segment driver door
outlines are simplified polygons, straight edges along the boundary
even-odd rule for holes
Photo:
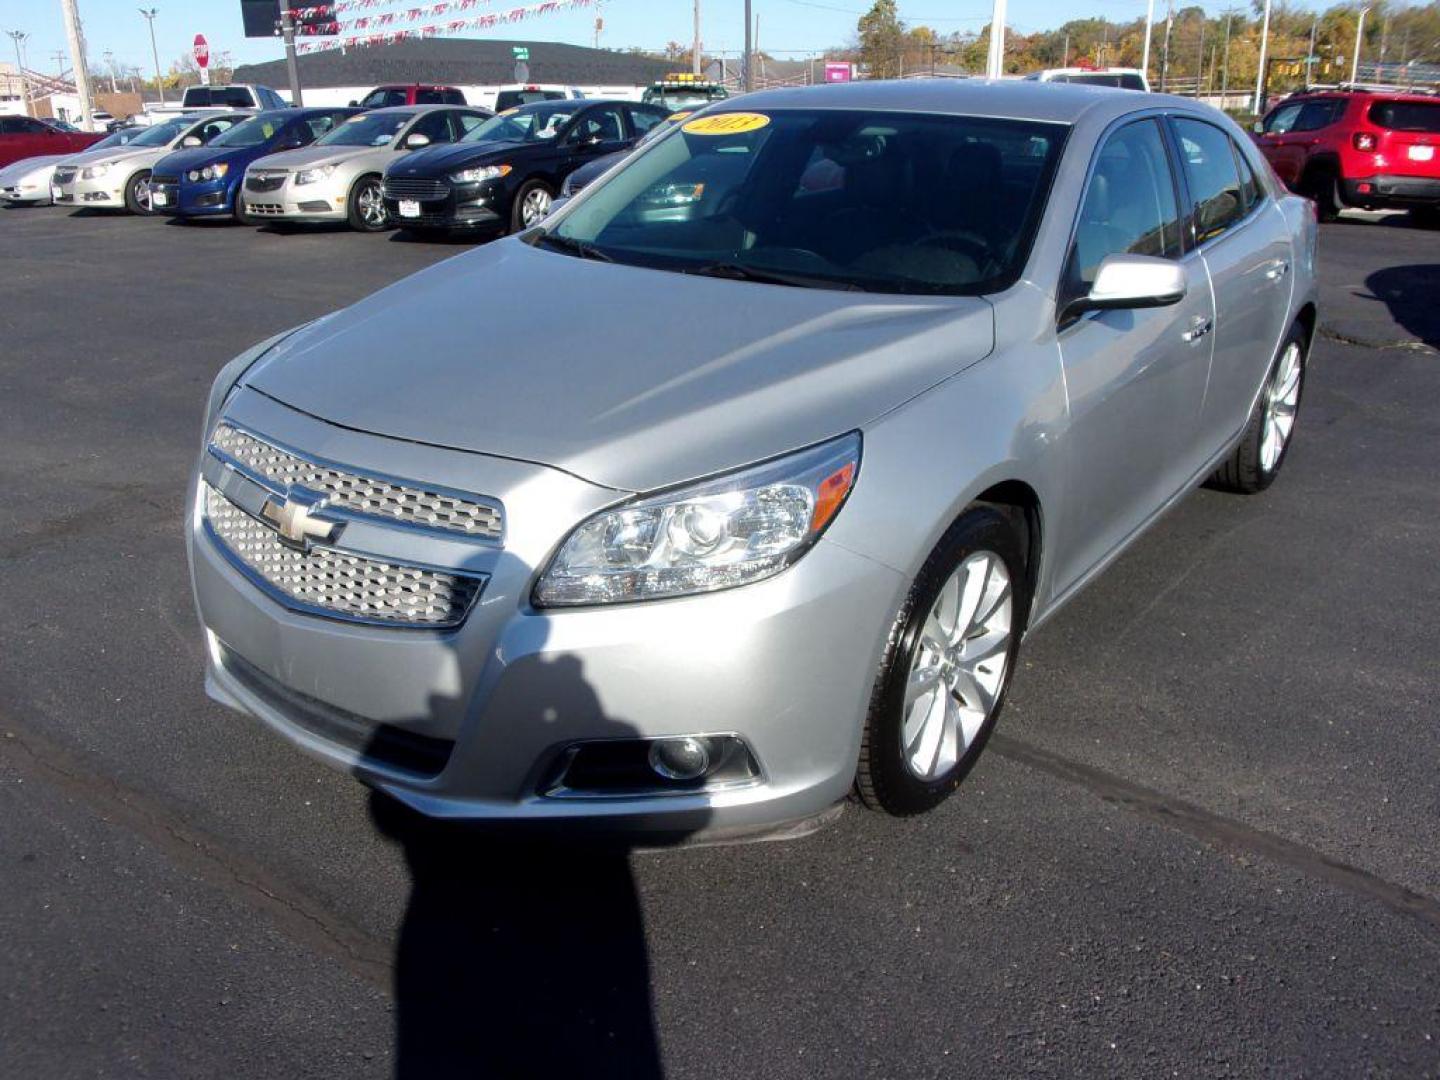
[[[1126,253],[1178,260],[1186,271],[1185,298],[1170,306],[1093,311],[1059,324],[1057,335],[1070,411],[1065,451],[1068,495],[1063,525],[1069,541],[1056,545],[1065,561],[1055,567],[1057,588],[1062,592],[1078,582],[1188,483],[1197,467],[1199,425],[1211,360],[1214,308],[1204,261],[1196,251],[1184,252],[1178,187],[1158,120],[1145,119],[1122,126],[1107,137],[1094,161],[1068,257],[1058,308],[1087,293],[1101,262],[1109,255]]]

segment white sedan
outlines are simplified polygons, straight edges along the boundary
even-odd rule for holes
[[[56,164],[69,155],[53,155],[27,158],[0,169],[0,203],[7,205],[51,205],[53,201],[52,188],[52,178]]]

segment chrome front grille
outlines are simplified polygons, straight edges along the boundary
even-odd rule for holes
[[[384,180],[384,194],[386,198],[426,200],[443,199],[449,194],[449,187],[444,181],[432,178],[416,177],[387,176]]]
[[[179,175],[168,175],[155,173],[151,175],[150,184],[152,188],[160,185],[171,186],[175,186],[179,184]]]
[[[54,170],[53,177],[53,183],[62,185],[68,184],[74,181],[78,170],[76,167],[58,167]]]
[[[385,562],[318,545],[303,550],[283,544],[274,528],[259,522],[207,484],[204,488],[206,521],[225,551],[255,580],[288,605],[312,613],[356,621],[429,628],[447,628],[461,624],[483,585],[483,579]]]
[[[288,174],[282,173],[277,175],[253,174],[247,174],[245,186],[247,191],[263,193],[275,191],[284,186]]]
[[[409,525],[496,541],[503,535],[503,513],[497,505],[437,492],[399,482],[368,477],[324,464],[309,461],[222,421],[212,436],[211,449],[223,460],[228,457],[244,469],[280,487],[299,486],[327,497],[326,504],[360,514],[399,521]]]

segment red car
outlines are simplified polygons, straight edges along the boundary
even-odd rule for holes
[[[453,87],[424,84],[393,84],[376,87],[358,101],[351,101],[350,105],[368,109],[437,104],[465,106],[467,102],[462,91]]]
[[[1315,200],[1322,220],[1331,220],[1345,207],[1408,209],[1429,223],[1440,224],[1440,98],[1413,93],[1355,90],[1314,90],[1290,96],[1274,107],[1257,127],[1256,140],[1277,174],[1290,188]]]
[[[27,116],[0,116],[0,167],[31,157],[78,153],[105,137],[105,133],[65,132]]]

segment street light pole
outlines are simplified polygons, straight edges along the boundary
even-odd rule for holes
[[[1358,19],[1350,83],[1354,84],[1358,79],[1358,67],[1363,37],[1363,29],[1366,16],[1371,9],[1368,5],[1361,8]]]
[[[743,83],[744,91],[749,92],[753,90],[753,45],[752,0],[744,0],[744,8],[745,30],[744,34]]]
[[[1005,21],[1007,13],[1007,0],[993,0],[993,4],[987,64],[987,78],[998,79],[1004,73]]]
[[[154,26],[154,20],[159,10],[153,7],[149,9],[140,8],[140,13],[148,20],[152,47],[152,56],[154,63],[156,75],[156,84],[160,103],[163,107],[166,101],[156,42]]]
[[[701,27],[700,0],[694,0],[693,13],[692,73],[698,75],[702,73],[701,42]]]
[[[1262,28],[1253,111],[1257,114],[1262,111],[1264,100],[1268,36],[1271,14],[1271,0],[1265,0],[1263,12]]]
[[[17,59],[17,73],[21,81],[22,99],[27,117],[32,113],[28,78],[26,74],[22,52],[23,42],[31,35],[17,30],[6,31],[14,43]]]
[[[1144,35],[1142,57],[1142,70],[1148,86],[1149,68],[1154,10],[1154,0],[1148,0],[1146,20]]]

